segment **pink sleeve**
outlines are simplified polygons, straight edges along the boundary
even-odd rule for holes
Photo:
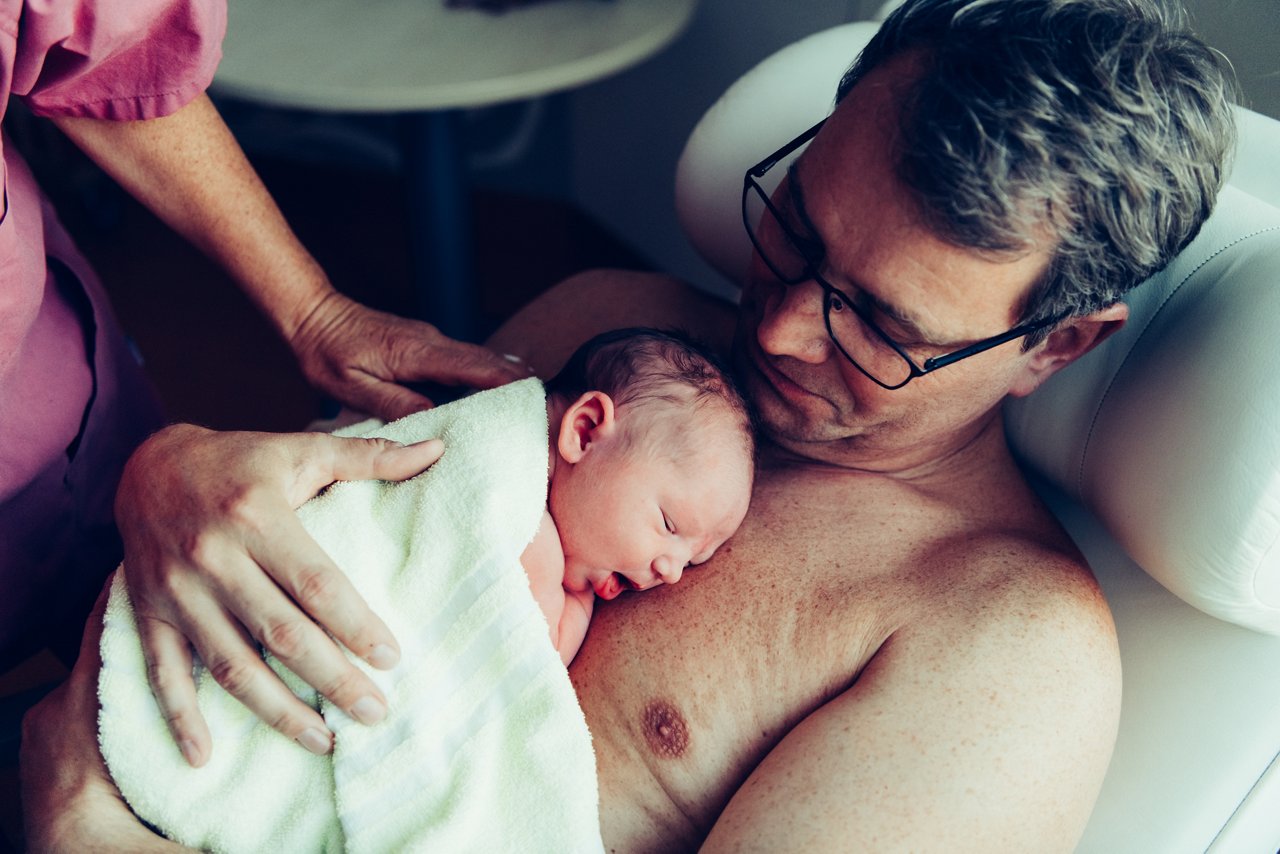
[[[183,107],[208,87],[221,55],[221,44],[226,25],[226,0],[26,0],[22,8],[10,91],[23,97],[31,111],[40,115],[72,116],[118,120],[138,120],[167,115]]]

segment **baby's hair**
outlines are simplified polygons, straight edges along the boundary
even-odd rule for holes
[[[724,405],[739,424],[748,451],[754,455],[754,418],[745,397],[727,368],[711,350],[685,333],[644,327],[631,327],[598,334],[579,347],[560,371],[546,384],[547,394],[556,394],[572,401],[588,391],[602,391],[611,397],[616,407],[642,408],[656,404],[686,407],[696,410],[717,404]]]

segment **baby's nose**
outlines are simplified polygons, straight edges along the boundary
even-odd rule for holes
[[[652,567],[653,572],[664,584],[676,584],[682,576],[685,562],[677,556],[669,555],[664,555],[655,560]]]

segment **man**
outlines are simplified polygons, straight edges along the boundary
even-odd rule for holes
[[[1227,81],[1212,52],[1136,0],[920,0],[895,12],[841,86],[842,100],[768,202],[749,184],[743,196],[755,251],[731,346],[767,439],[747,520],[721,553],[674,590],[602,608],[571,672],[596,745],[605,845],[615,850],[892,850],[940,846],[993,850],[1071,849],[1087,821],[1110,755],[1119,711],[1119,664],[1110,614],[1082,558],[1021,477],[1004,440],[999,409],[1006,395],[1025,395],[1124,323],[1120,294],[1166,263],[1197,231],[1216,195],[1232,138]],[[367,690],[308,635],[317,629],[276,596],[251,605],[221,592],[261,583],[256,565],[234,573],[213,557],[257,554],[257,563],[359,655],[393,642],[320,564],[254,552],[258,542],[225,520],[203,550],[182,552],[146,528],[148,513],[176,495],[210,495],[245,518],[287,518],[287,509],[336,474],[309,456],[322,440],[261,442],[179,429],[161,435],[136,456],[120,498],[128,544],[150,577],[169,579],[171,594],[147,579],[157,631],[158,687],[178,740],[209,749],[179,673],[187,636],[248,705],[293,738],[316,722],[259,672],[235,622],[208,617],[223,605],[342,705],[356,705]],[[586,333],[624,323],[681,324],[723,342],[734,312],[667,279],[604,272],[569,281],[520,313],[490,343],[550,372]],[[88,792],[57,821],[36,822],[37,833],[67,832],[90,814],[127,825],[81,746],[47,746],[52,721],[84,722],[85,694],[73,690],[32,718],[28,788],[39,805],[59,788],[36,779],[37,760],[59,771],[64,787]],[[220,470],[232,484],[247,483],[230,464],[244,448],[276,456],[269,483],[237,501],[158,478],[177,460],[201,459],[187,476]],[[413,451],[354,448],[367,471]],[[650,638],[681,637],[680,656],[654,656]]]

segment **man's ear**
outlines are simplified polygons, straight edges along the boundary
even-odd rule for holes
[[[1053,374],[1085,354],[1123,326],[1130,314],[1127,304],[1117,303],[1087,315],[1069,319],[1061,324],[1028,353],[1029,359],[1022,373],[1016,380],[1009,393],[1016,397],[1028,396]]]
[[[610,396],[600,391],[589,391],[582,395],[566,409],[561,419],[557,441],[557,449],[562,459],[571,464],[579,462],[593,443],[609,437],[616,428],[614,404]]]

